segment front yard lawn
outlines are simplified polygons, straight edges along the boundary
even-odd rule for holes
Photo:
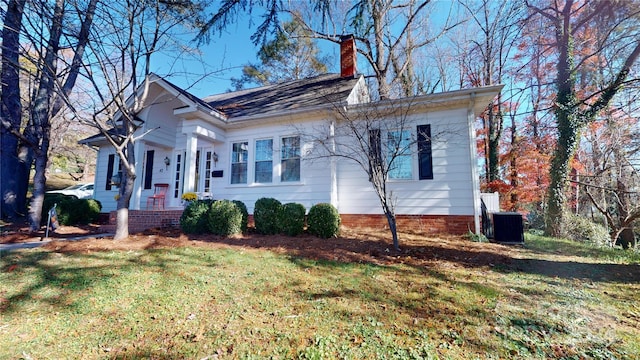
[[[472,242],[456,237],[426,239],[412,234],[401,234],[402,253],[390,252],[384,233],[346,232],[342,238],[313,241],[303,238],[283,238],[251,235],[231,238],[169,236],[160,232],[141,235],[112,247],[107,239],[52,243],[44,248],[0,253],[0,359],[135,359],[228,359],[297,358],[301,359],[542,358],[640,358],[640,314],[640,256],[632,252],[601,250],[557,240],[528,236],[524,247]]]

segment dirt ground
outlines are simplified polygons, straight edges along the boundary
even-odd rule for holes
[[[370,229],[353,229],[343,228],[339,238],[322,239],[306,234],[295,237],[281,235],[269,236],[252,233],[228,237],[209,235],[186,235],[176,228],[153,229],[133,234],[125,241],[115,241],[110,237],[101,238],[98,225],[86,225],[84,226],[62,226],[55,231],[49,234],[48,242],[42,246],[49,250],[59,252],[80,252],[122,250],[137,250],[159,248],[188,246],[218,248],[246,248],[267,249],[275,252],[310,258],[349,262],[362,262],[378,264],[405,263],[421,266],[440,261],[454,262],[464,266],[493,266],[499,264],[509,264],[516,247],[489,243],[476,243],[459,236],[429,237],[406,233],[400,234],[400,252],[393,250],[390,233],[386,230]],[[45,239],[44,230],[35,234],[29,233],[27,225],[7,225],[3,230],[0,243],[38,242]],[[67,241],[81,236],[82,240]]]

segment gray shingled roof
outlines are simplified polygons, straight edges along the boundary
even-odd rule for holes
[[[323,105],[329,105],[346,101],[358,81],[358,78],[343,78],[338,74],[323,74],[315,77],[256,88],[209,96],[201,100],[229,118],[260,115]]]
[[[339,104],[347,100],[360,78],[342,77],[338,74],[323,74],[315,77],[281,83],[267,86],[208,96],[201,99],[167,80],[161,79],[167,84],[192,101],[206,108],[220,112],[231,121],[236,118],[260,115],[262,116],[280,112],[324,105]],[[88,143],[103,138],[101,133],[79,141],[82,143]],[[115,132],[112,128],[109,132]]]

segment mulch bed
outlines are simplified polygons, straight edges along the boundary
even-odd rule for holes
[[[405,263],[418,266],[427,266],[436,262],[444,261],[462,266],[491,266],[509,262],[513,248],[496,244],[472,242],[460,236],[427,236],[403,233],[399,234],[401,250],[395,251],[391,243],[391,236],[387,229],[343,229],[339,238],[322,239],[307,234],[291,237],[280,235],[260,235],[251,231],[247,234],[227,237],[204,234],[199,235],[185,234],[178,228],[151,229],[140,233],[131,234],[128,239],[120,241],[92,236],[100,234],[99,225],[82,225],[80,226],[62,226],[49,234],[48,243],[43,245],[45,249],[58,252],[86,252],[124,250],[141,250],[159,248],[192,246],[196,247],[221,248],[265,249],[279,253],[314,259],[344,262],[357,262],[384,265],[396,263]],[[45,232],[30,233],[27,224],[11,224],[4,228],[0,243],[9,243],[30,242],[44,240]],[[79,237],[87,238],[75,241],[60,241]]]

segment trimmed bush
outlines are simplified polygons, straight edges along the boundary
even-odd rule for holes
[[[570,213],[565,213],[564,217],[563,232],[562,237],[579,242],[584,242],[602,246],[610,243],[611,239],[607,228],[600,224],[594,222],[587,218]]]
[[[231,201],[236,204],[239,208],[241,210],[242,216],[241,230],[244,234],[247,230],[248,226],[248,211],[246,206],[242,201],[236,200]]]
[[[324,238],[336,237],[338,235],[341,221],[340,216],[336,208],[332,205],[328,203],[320,203],[311,207],[307,220],[308,231],[312,234]]]
[[[212,203],[208,216],[208,227],[210,232],[216,235],[229,235],[241,233],[242,229],[242,219],[243,217],[242,212],[239,206],[233,202],[228,200],[217,200]]]
[[[279,214],[279,221],[280,231],[285,234],[289,236],[296,236],[304,232],[305,215],[306,209],[302,204],[294,203],[288,203],[283,205]]]
[[[183,232],[187,234],[199,234],[209,232],[208,223],[209,220],[208,215],[212,201],[210,200],[197,200],[195,201],[191,201],[184,210],[180,218],[180,225]]]
[[[49,194],[45,196],[41,216],[41,224],[45,225],[48,218],[48,212],[56,203],[56,212],[58,216],[58,224],[65,225],[88,224],[94,222],[98,219],[101,209],[101,205],[99,201],[92,199],[79,199],[73,196],[69,196],[61,194]]]
[[[280,229],[278,222],[278,216],[283,205],[277,199],[271,198],[261,198],[256,201],[254,209],[254,220],[256,231],[262,234],[269,235],[278,234]]]

